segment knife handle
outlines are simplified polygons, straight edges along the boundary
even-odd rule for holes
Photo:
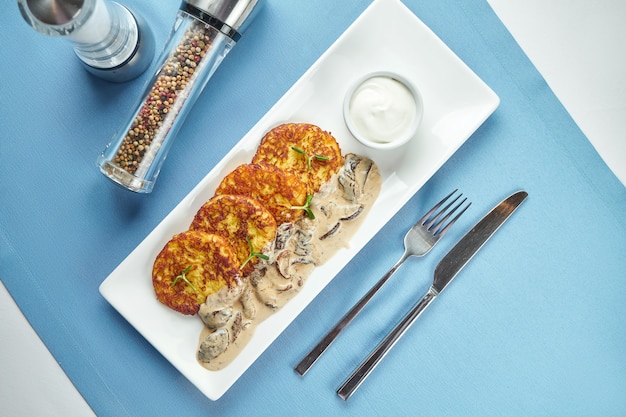
[[[428,291],[412,309],[370,354],[356,369],[348,379],[338,388],[337,393],[342,400],[347,400],[359,387],[368,376],[388,352],[421,314],[432,301],[436,298],[439,293],[432,287]]]

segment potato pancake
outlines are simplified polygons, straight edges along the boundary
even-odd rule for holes
[[[232,246],[238,259],[240,266],[248,261],[242,271],[244,275],[250,273],[258,261],[258,257],[253,257],[248,260],[252,250],[259,253],[274,240],[277,228],[276,222],[272,214],[260,203],[256,200],[247,196],[226,194],[215,196],[203,205],[196,214],[189,229],[203,231],[216,234],[225,238]]]
[[[296,221],[304,216],[304,211],[294,207],[301,207],[305,205],[307,198],[307,187],[298,176],[288,171],[284,171],[275,166],[255,163],[240,165],[223,178],[216,191],[216,195],[222,195],[226,194],[247,196],[260,202],[275,218],[277,225],[284,223]]]
[[[190,315],[196,314],[201,304],[205,302],[207,296],[216,292],[225,287],[233,287],[240,284],[240,273],[238,260],[230,244],[221,236],[200,231],[188,231],[175,235],[164,247],[158,255],[153,266],[152,277],[153,285],[158,301],[183,314]]]
[[[278,126],[269,131],[262,139],[252,160],[253,163],[263,163],[276,166],[284,170],[293,172],[301,178],[307,185],[308,194],[313,194],[343,166],[343,159],[339,145],[333,136],[316,125],[303,123],[286,123]]]

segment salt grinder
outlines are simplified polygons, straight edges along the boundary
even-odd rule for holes
[[[107,0],[18,0],[18,7],[23,17],[29,25],[37,31],[50,36],[60,36],[70,41],[77,56],[89,72],[107,81],[122,82],[130,80],[138,76],[148,68],[154,56],[154,38],[152,32],[143,19],[121,4]]]
[[[137,107],[97,160],[101,172],[110,179],[128,189],[140,193],[150,193],[176,134],[188,113],[214,72],[239,39],[241,34],[256,15],[265,0],[188,0],[181,3],[174,25],[163,52],[158,60],[158,68],[143,93]]]

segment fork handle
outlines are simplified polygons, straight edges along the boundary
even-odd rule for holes
[[[359,366],[352,374],[338,389],[337,393],[343,400],[347,400],[358,388],[383,358],[426,308],[439,294],[432,286],[428,291],[412,309],[386,337]]]
[[[297,365],[294,369],[299,375],[304,376],[310,368],[327,349],[338,336],[360,312],[371,299],[380,289],[404,262],[409,256],[406,252],[379,281],[356,303],[350,311],[343,316],[343,317]]]

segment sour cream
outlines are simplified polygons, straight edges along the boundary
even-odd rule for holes
[[[398,145],[407,141],[414,135],[421,118],[421,104],[418,93],[397,77],[383,73],[372,75],[358,84],[354,90],[349,91],[344,108],[344,115],[347,125],[357,139],[368,145]]]

